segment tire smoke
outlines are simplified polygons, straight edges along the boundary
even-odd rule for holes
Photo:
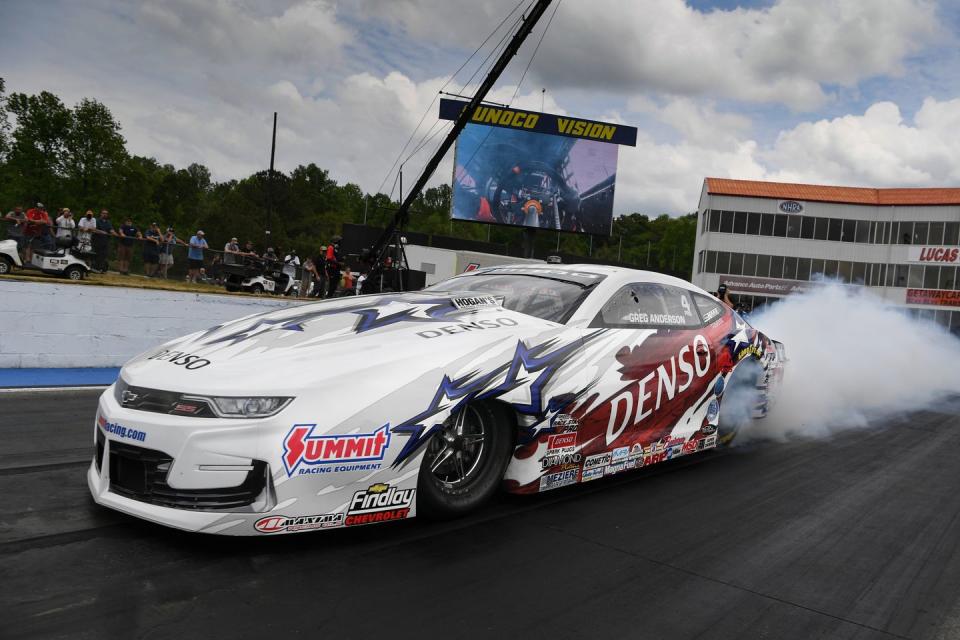
[[[932,407],[942,400],[960,391],[960,341],[937,323],[910,318],[900,309],[888,306],[866,289],[828,283],[809,292],[793,295],[750,318],[750,322],[770,337],[784,343],[787,359],[783,384],[773,408],[765,418],[755,422],[740,435],[746,440],[754,438],[826,437],[837,431],[882,423],[890,415]]]

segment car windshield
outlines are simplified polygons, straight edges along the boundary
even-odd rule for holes
[[[454,277],[426,288],[427,291],[461,292],[482,293],[492,295],[502,300],[502,306],[507,309],[557,323],[563,323],[571,316],[589,292],[593,285],[583,285],[553,278],[531,275],[507,274],[480,274]]]

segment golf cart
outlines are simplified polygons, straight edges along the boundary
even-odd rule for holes
[[[224,264],[222,270],[225,280],[225,287],[228,292],[244,291],[256,294],[261,294],[265,292],[281,295],[291,295],[297,292],[300,282],[282,273],[279,263],[249,256],[243,256],[239,264]]]
[[[38,249],[33,251],[32,261],[29,266],[51,275],[62,275],[71,280],[82,280],[91,269],[84,258],[89,257],[89,253],[85,253],[76,248],[71,247],[72,239],[65,239],[57,239],[57,248],[53,250]]]
[[[14,266],[21,268],[23,267],[17,248],[17,244],[16,240],[4,240],[0,242],[0,275],[8,274]]]

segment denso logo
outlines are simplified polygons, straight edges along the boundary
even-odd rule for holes
[[[176,365],[181,366],[188,370],[196,370],[208,366],[212,361],[196,355],[186,353],[173,350],[165,349],[147,358],[149,360],[155,360],[166,361]]]
[[[318,465],[341,462],[354,462],[382,460],[391,440],[387,424],[371,433],[365,434],[334,435],[326,436],[311,436],[316,424],[299,424],[294,426],[284,439],[284,447],[283,460],[288,476],[292,476],[300,465]]]
[[[674,399],[676,395],[681,394],[689,388],[695,379],[704,377],[710,369],[711,358],[709,342],[701,335],[695,335],[692,345],[684,345],[676,356],[672,356],[667,363],[662,364],[635,383],[636,389],[629,388],[614,397],[610,402],[610,416],[606,433],[606,442],[608,446],[617,439],[630,424],[636,425],[660,409],[661,405]],[[655,400],[651,403],[647,402],[654,398],[655,393]],[[637,402],[633,401],[636,394]]]
[[[577,433],[568,433],[552,435],[548,437],[548,450],[563,449],[569,447],[575,447],[577,443]]]
[[[781,212],[794,214],[803,212],[803,205],[799,202],[790,200],[792,201],[783,201],[779,203],[779,208]]]

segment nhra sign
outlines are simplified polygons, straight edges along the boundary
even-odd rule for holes
[[[515,129],[526,131],[586,139],[628,146],[636,146],[637,128],[628,126],[561,116],[506,107],[478,105],[468,122],[476,124]],[[464,109],[468,106],[467,102],[441,98],[439,118],[447,120],[456,120]]]
[[[960,306],[960,291],[948,290],[916,289],[907,289],[905,302],[908,304],[918,304],[940,306]]]
[[[928,263],[953,265],[960,264],[960,248],[955,247],[933,246],[911,246],[908,250],[907,262],[924,264]]]
[[[804,207],[802,203],[794,200],[788,200],[784,201],[779,201],[778,208],[781,212],[789,214],[802,214],[804,210]]]

